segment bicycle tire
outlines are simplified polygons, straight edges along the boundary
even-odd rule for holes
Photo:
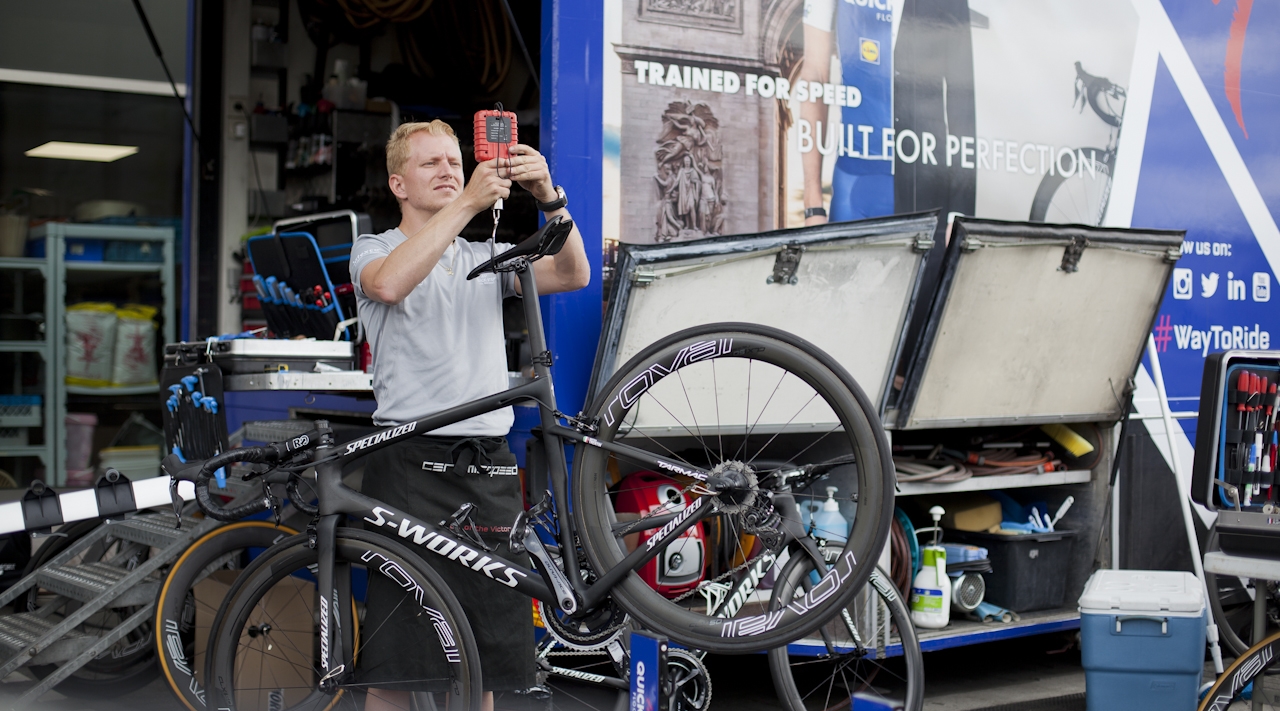
[[[1205,570],[1205,581],[1209,594],[1209,606],[1219,633],[1219,640],[1231,654],[1237,656],[1246,653],[1252,642],[1253,630],[1254,598],[1250,596],[1243,580],[1234,576],[1220,576]],[[1276,631],[1280,613],[1280,589],[1276,581],[1260,581],[1265,583],[1268,600],[1268,632]],[[1205,553],[1220,550],[1216,525],[1211,528],[1205,547]],[[1257,595],[1256,581],[1252,581]]]
[[[144,687],[156,677],[158,671],[154,649],[149,645],[150,633],[149,625],[145,624],[130,633],[97,658],[87,663],[55,687],[58,692],[73,698],[94,699],[123,695]],[[49,540],[39,548],[29,561],[23,576],[36,571],[83,537],[95,531],[104,522],[100,519],[91,519],[70,524],[59,531],[57,537]],[[130,616],[138,608],[108,608],[86,621],[82,628],[94,627],[96,620],[98,627],[108,628]],[[109,551],[109,540],[106,547],[96,545],[85,552],[84,561],[101,559]],[[41,679],[57,670],[58,665],[29,665],[28,670]],[[33,588],[28,594],[28,606],[31,611],[39,589]],[[70,604],[78,608],[78,602]]]
[[[318,551],[311,547],[306,534],[283,540],[248,566],[232,585],[211,629],[205,677],[215,682],[206,690],[213,708],[231,710],[244,707],[303,709],[359,708],[359,691],[365,688],[357,679],[343,677],[333,694],[316,688],[318,669],[322,668],[315,655],[325,651],[314,637],[317,605],[302,592],[309,586],[314,594],[314,579],[309,572],[318,562]],[[339,528],[335,540],[335,562],[342,566],[364,566],[368,574],[382,574],[406,589],[427,613],[438,636],[447,648],[450,678],[439,680],[450,695],[449,708],[480,709],[482,694],[480,662],[472,632],[462,608],[437,573],[409,549],[381,535],[352,528]],[[257,607],[285,577],[295,580],[283,588],[291,603],[311,601],[312,635],[304,646],[293,643],[286,634],[293,631],[270,622],[279,620],[271,611]],[[268,669],[273,686],[254,685],[251,671],[242,675],[236,661],[242,645],[246,653],[240,660],[241,665],[262,657],[249,651],[273,652],[271,641],[282,640],[279,654],[269,658],[292,670]],[[358,669],[359,645],[370,641],[379,631],[362,628],[355,632],[355,641],[340,662],[346,669]],[[273,599],[269,606],[297,609]],[[297,683],[289,687],[280,686],[281,678]],[[255,614],[261,624],[248,624]],[[288,656],[296,657],[296,663],[290,663]],[[285,635],[272,636],[276,630]]]
[[[1232,662],[1214,682],[1200,701],[1198,711],[1226,711],[1252,684],[1251,691],[1253,696],[1264,694],[1263,708],[1273,711],[1280,707],[1280,668],[1276,668],[1276,660],[1280,653],[1280,632],[1277,632],[1251,648]]]
[[[1072,176],[1064,176],[1059,172],[1044,175],[1033,199],[1029,217],[1032,222],[1049,222],[1057,224],[1079,224],[1098,226],[1104,216],[1109,200],[1112,166],[1107,156],[1112,154],[1101,148],[1084,147],[1076,149],[1076,168]],[[1093,171],[1086,176],[1077,178],[1084,167],[1079,164],[1082,151],[1094,165]],[[1068,183],[1073,178],[1077,179],[1077,183]]]
[[[810,597],[778,612],[768,612],[760,601],[742,605],[731,618],[719,618],[705,613],[713,607],[710,598],[699,614],[694,603],[672,602],[651,588],[632,570],[610,591],[618,604],[642,625],[692,647],[717,653],[745,653],[781,646],[816,629],[864,585],[886,540],[893,509],[893,468],[887,440],[874,408],[853,379],[835,360],[802,338],[758,324],[722,323],[694,327],[669,335],[639,352],[613,374],[588,411],[590,420],[599,426],[594,438],[607,442],[626,439],[637,445],[658,446],[661,454],[685,462],[705,456],[700,466],[739,466],[757,461],[788,461],[805,464],[851,457],[856,461],[833,469],[825,480],[794,494],[797,498],[821,496],[818,484],[837,483],[842,513],[853,524],[829,579]],[[623,465],[600,447],[580,446],[574,463],[574,513],[585,553],[598,574],[612,569],[626,554],[626,544],[614,534],[613,472]],[[735,513],[717,513],[708,519],[737,550],[734,561],[750,556],[742,537],[746,527]],[[662,434],[664,417],[677,421],[665,427],[691,442],[696,455],[681,456],[647,433],[652,427]],[[689,423],[682,422],[658,396],[687,402]],[[742,408],[742,423],[723,424],[721,404],[727,413]],[[765,385],[752,411],[752,384]],[[694,383],[700,406],[695,406],[685,380]],[[745,390],[723,384],[745,377]],[[765,416],[776,399],[781,412]],[[698,409],[703,410],[706,434],[698,420]],[[742,566],[725,561],[730,573]],[[758,481],[749,487],[752,495],[759,493]],[[663,508],[653,508],[648,515],[663,514]],[[669,536],[663,548],[681,538]]]
[[[868,648],[850,633],[843,615],[839,615],[820,630],[824,642],[829,654],[793,660],[785,646],[769,650],[770,670],[779,699],[787,711],[826,711],[849,708],[853,692],[872,693],[906,711],[920,711],[924,696],[924,668],[923,659],[909,609],[887,573],[877,569],[866,588],[868,604],[878,606],[874,617],[860,611],[862,597],[846,608],[855,630],[882,645],[886,634],[896,630],[901,645],[903,673],[897,673],[898,662],[884,663],[879,659],[883,646]],[[784,566],[775,585],[770,607],[775,610],[786,602],[798,584],[807,583],[814,564],[807,556],[793,555]],[[887,611],[886,627],[882,627],[879,614]]]
[[[194,541],[169,568],[158,592],[153,629],[160,670],[174,694],[189,711],[204,711],[206,704],[203,670],[195,665],[195,627],[200,605],[192,591],[195,585],[216,570],[246,563],[239,554],[255,548],[267,549],[279,540],[298,534],[294,529],[264,521],[241,521],[216,528]],[[217,607],[203,610],[211,618],[216,616]]]

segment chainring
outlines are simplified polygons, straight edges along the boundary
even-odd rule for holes
[[[670,647],[668,651],[667,671],[668,679],[672,684],[675,697],[674,710],[679,711],[706,711],[709,707],[712,694],[712,686],[708,669],[697,655],[685,649]]]
[[[584,615],[571,618],[563,617],[559,610],[540,600],[538,602],[538,611],[548,633],[559,643],[568,648],[579,651],[595,651],[604,649],[607,645],[621,635],[628,621],[626,613],[616,606],[611,597],[606,599],[598,608]]]

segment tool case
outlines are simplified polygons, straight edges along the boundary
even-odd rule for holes
[[[291,371],[314,372],[318,370],[334,370],[348,371],[356,369],[355,350],[351,341],[267,339],[241,338],[237,339],[174,343],[165,345],[164,358],[166,365],[191,365],[210,362],[216,364],[227,374],[271,373]]]
[[[1222,550],[1233,555],[1280,557],[1280,479],[1277,475],[1280,439],[1277,423],[1280,413],[1277,385],[1280,380],[1280,351],[1233,350],[1208,355],[1203,372],[1192,477],[1192,500],[1220,513],[1216,525]]]

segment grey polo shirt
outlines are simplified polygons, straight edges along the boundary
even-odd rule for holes
[[[360,235],[353,245],[350,271],[358,303],[358,313],[371,349],[374,393],[378,404],[373,419],[378,426],[399,424],[508,389],[507,368],[501,302],[496,284],[501,277],[503,297],[514,295],[514,274],[484,274],[469,282],[465,276],[476,266],[491,258],[491,242],[471,243],[459,237],[424,280],[400,304],[388,305],[369,298],[360,287],[360,273],[371,261],[389,256],[392,250],[408,238],[397,228],[375,235]],[[435,430],[429,434],[443,436],[506,436],[515,420],[510,406]],[[495,254],[511,248],[509,244],[496,244]]]

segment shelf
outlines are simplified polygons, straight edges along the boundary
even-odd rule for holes
[[[37,270],[44,273],[46,268],[47,262],[45,258],[0,258],[0,269],[22,269]]]
[[[50,343],[47,341],[0,341],[0,352],[44,352],[49,349]]]
[[[916,629],[921,649],[925,652],[1060,631],[1077,630],[1080,626],[1080,616],[1078,610],[1073,607],[1022,613],[1019,621],[1008,623],[986,623],[954,618],[946,628],[939,630]]]
[[[109,262],[87,261],[65,261],[66,271],[138,273],[157,273],[162,271],[164,266],[163,262]]]
[[[102,396],[136,395],[158,393],[160,388],[158,383],[144,385],[103,387],[94,387],[66,385],[65,389],[68,394]]]
[[[47,449],[44,445],[26,446],[16,446],[8,447],[0,446],[0,457],[39,457],[43,458],[47,453]]]
[[[897,496],[904,496],[1033,487],[1088,483],[1092,478],[1092,470],[1066,470],[1065,471],[1034,474],[999,475],[976,477],[952,483],[904,482],[898,484]]]

